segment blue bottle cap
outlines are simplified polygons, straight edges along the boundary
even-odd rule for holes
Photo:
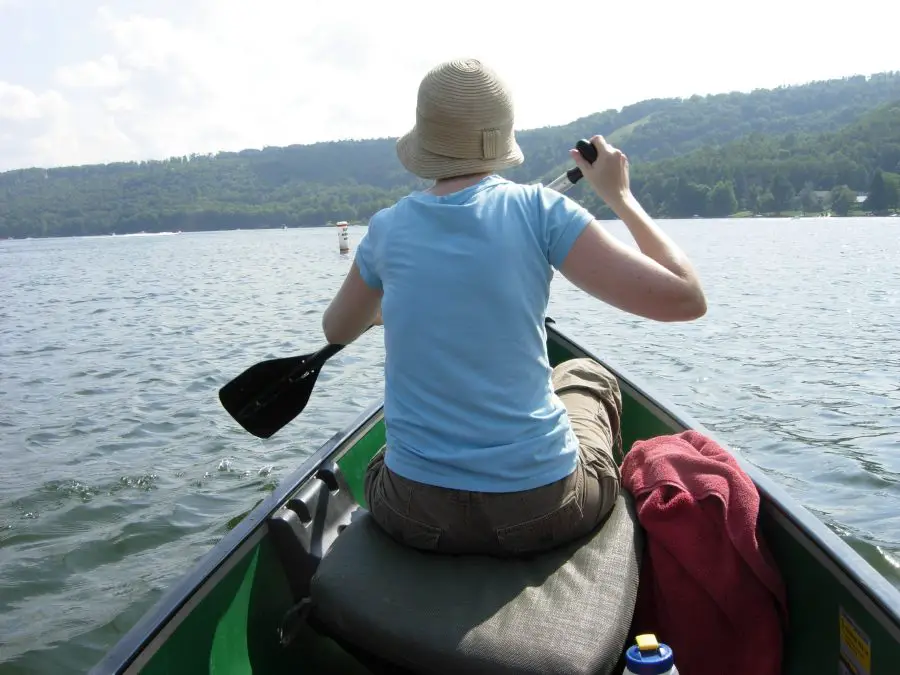
[[[674,666],[674,660],[672,649],[664,643],[658,643],[652,635],[638,637],[639,644],[633,645],[626,650],[626,659],[628,670],[637,675],[662,675]]]

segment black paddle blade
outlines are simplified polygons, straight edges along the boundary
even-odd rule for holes
[[[255,364],[220,389],[219,398],[224,408],[245,430],[260,438],[269,438],[296,417],[307,405],[317,378],[325,359],[320,358],[322,351],[311,354],[269,360]]]

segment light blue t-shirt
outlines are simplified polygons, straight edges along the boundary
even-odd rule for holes
[[[385,381],[386,465],[411,480],[454,489],[491,492],[520,491],[545,485],[569,475],[576,468],[578,444],[564,407],[552,389],[544,323],[554,267],[559,268],[577,237],[594,217],[572,199],[541,185],[521,185],[492,174],[473,186],[443,197],[416,191],[374,215],[354,257],[366,284],[383,290],[382,308],[385,346]]]

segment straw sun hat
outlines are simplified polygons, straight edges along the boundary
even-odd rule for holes
[[[514,112],[511,93],[506,85],[494,71],[476,59],[456,59],[439,64],[426,74],[419,86],[416,113],[416,125],[396,143],[398,157],[407,170],[422,178],[439,179],[481,172],[492,172],[518,165],[524,161],[524,156],[513,134]]]

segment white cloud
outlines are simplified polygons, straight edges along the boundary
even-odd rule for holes
[[[35,166],[53,166],[62,164],[102,162],[118,157],[130,157],[143,154],[141,148],[120,129],[114,116],[82,111],[68,102],[57,92],[51,90],[39,94],[20,86],[0,82],[0,166],[11,169]]]
[[[189,32],[176,29],[168,19],[135,15],[122,18],[117,16],[104,6],[97,11],[97,25],[109,35],[119,52],[124,63],[131,67],[139,69],[162,70],[177,62],[178,53],[188,46],[192,37]]]
[[[10,168],[33,165],[36,160],[51,160],[57,156],[55,148],[49,155],[39,147],[43,143],[48,142],[55,136],[54,132],[68,113],[68,104],[56,91],[38,93],[22,86],[0,81],[0,164]]]
[[[40,94],[22,86],[0,81],[0,120],[7,122],[23,122],[57,117],[65,112],[66,106],[64,99],[55,91],[50,91]]]
[[[140,105],[140,101],[134,92],[121,92],[103,99],[103,104],[106,111],[113,114],[118,113],[124,113],[136,111]]]
[[[655,97],[779,85],[897,67],[890,28],[900,19],[900,7],[874,0],[861,0],[854,5],[854,16],[878,15],[881,20],[862,31],[843,31],[838,4],[765,0],[724,10],[712,0],[646,0],[640,7],[575,0],[555,14],[553,5],[530,9],[521,3],[456,0],[449,9],[406,0],[378,3],[356,0],[322,3],[276,0],[125,0],[85,13],[84,4],[60,21],[60,0],[32,0],[5,11],[0,27],[0,57],[4,56],[2,43],[42,25],[43,39],[19,42],[17,60],[0,63],[0,110],[0,168],[135,159],[341,138],[401,135],[413,122],[417,83],[429,67],[446,58],[473,54],[492,64],[509,82],[515,94],[519,128],[561,123],[595,111]]]
[[[116,56],[107,54],[95,60],[60,67],[56,73],[56,78],[62,86],[73,88],[112,88],[122,85],[129,79],[130,73],[121,68]]]

